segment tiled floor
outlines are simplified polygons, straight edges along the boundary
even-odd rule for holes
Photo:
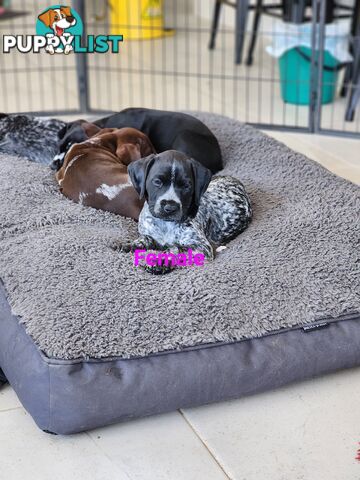
[[[358,400],[360,393],[360,369],[354,369],[301,383],[252,397],[138,420],[68,437],[51,436],[38,430],[29,416],[19,404],[10,387],[5,387],[0,394],[0,478],[5,480],[65,480],[126,480],[223,480],[358,480],[360,476],[360,464],[355,459],[360,437]]]
[[[360,480],[360,463],[355,459],[360,440],[360,369],[353,369],[300,383],[262,394],[233,401],[138,420],[68,437],[52,436],[39,431],[28,414],[24,411],[10,386],[0,389],[0,480],[9,480],[145,480]],[[360,184],[359,141],[320,136],[270,132],[272,136],[321,163],[334,172]]]

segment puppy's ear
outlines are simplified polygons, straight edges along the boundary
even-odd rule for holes
[[[86,121],[81,121],[81,127],[84,129],[85,133],[89,138],[95,135],[99,132],[100,132],[100,128],[94,124]]]
[[[53,22],[52,23],[54,13],[52,9],[48,9],[48,10],[44,12],[40,15],[39,14],[38,19],[44,23],[48,28]]]
[[[156,151],[152,143],[148,137],[144,135],[145,136],[139,137],[140,149],[141,155],[146,156],[151,154],[152,153],[156,153]]]
[[[66,15],[66,17],[72,16],[71,9],[70,7],[62,6],[60,9],[60,11]]]
[[[58,151],[61,153],[68,151],[69,146],[75,143],[80,143],[87,140],[89,137],[86,132],[83,126],[84,123],[88,123],[83,120],[78,120],[80,121],[75,121],[68,124],[63,127],[58,133]]]
[[[128,173],[132,183],[134,187],[138,193],[141,199],[145,197],[146,193],[146,183],[147,177],[156,157],[155,153],[148,156],[135,161],[131,163],[128,167]]]
[[[193,208],[191,213],[193,217],[196,215],[200,202],[201,197],[205,192],[211,180],[212,176],[212,172],[197,161],[193,159],[190,159],[193,174],[194,182],[194,187]]]

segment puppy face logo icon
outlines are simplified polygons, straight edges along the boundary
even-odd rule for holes
[[[61,5],[53,5],[40,13],[37,18],[36,23],[36,35],[0,35],[0,52],[8,54],[15,50],[21,53],[29,53],[27,52],[39,53],[44,51],[52,55],[57,54],[63,54],[67,55],[71,52],[78,53],[87,53],[91,54],[98,53],[103,54],[109,52],[116,54],[120,53],[120,45],[123,40],[123,35],[83,35],[84,29],[82,20],[78,13],[72,7]]]
[[[81,19],[75,10],[67,6],[57,5],[49,8],[40,14],[36,26],[36,30],[37,34],[46,36],[47,40],[47,45],[45,49],[49,54],[60,53],[69,54],[73,49],[72,42],[74,35],[82,35],[83,27]]]

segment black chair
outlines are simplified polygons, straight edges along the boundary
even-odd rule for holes
[[[242,60],[244,41],[249,10],[255,10],[254,15],[249,47],[246,61],[246,65],[250,66],[253,62],[253,55],[256,44],[257,37],[261,15],[265,14],[279,18],[286,22],[298,24],[311,20],[311,16],[306,16],[306,9],[312,5],[312,0],[281,0],[281,3],[268,4],[264,4],[262,0],[256,0],[255,5],[250,5],[248,0],[235,0],[232,2],[228,0],[215,0],[214,11],[211,29],[211,33],[209,45],[209,49],[214,49],[221,10],[223,4],[236,8],[235,42],[235,63],[240,64]],[[351,29],[352,39],[349,50],[353,56],[354,60],[346,67],[341,95],[344,97],[349,93],[349,98],[345,116],[345,121],[353,121],[355,114],[355,110],[360,98],[360,0],[355,0],[355,7],[344,5],[333,0],[327,0],[326,5],[325,22],[330,23],[339,18],[352,18],[352,24]]]
[[[243,50],[248,14],[249,10],[255,10],[249,48],[246,61],[246,65],[251,65],[253,61],[253,53],[255,48],[261,15],[264,14],[282,19],[283,21],[298,24],[311,20],[311,16],[306,16],[306,9],[311,6],[312,0],[283,0],[279,3],[269,4],[264,4],[264,0],[256,0],[256,5],[250,5],[248,0],[236,0],[232,2],[228,0],[215,0],[214,11],[211,29],[209,48],[214,50],[216,36],[218,29],[219,21],[222,5],[227,5],[236,9],[235,42],[235,63],[239,65],[242,61]],[[327,0],[325,18],[326,23],[331,23],[336,18],[348,18],[352,16],[353,8],[336,4],[334,0]],[[333,13],[339,8],[348,12],[345,13]]]
[[[343,86],[341,92],[341,96],[345,97],[349,93],[349,97],[345,117],[345,121],[353,121],[355,116],[355,110],[360,98],[360,0],[356,0],[354,12],[352,19],[351,31],[350,52],[353,56],[353,61],[346,68],[344,77]]]
[[[262,0],[256,0],[256,5],[250,5],[248,0],[236,0],[232,2],[228,0],[215,0],[214,11],[209,46],[210,50],[215,48],[215,42],[222,5],[230,6],[236,9],[235,42],[235,63],[240,64],[242,60],[242,55],[248,15],[249,10],[255,10],[249,50],[247,57],[246,64],[251,66],[253,59],[253,54],[255,47],[261,14],[266,14],[274,17],[283,19],[285,21],[296,23],[301,23],[306,20],[304,19],[305,4],[310,0],[282,0],[278,3],[268,4],[264,4]]]

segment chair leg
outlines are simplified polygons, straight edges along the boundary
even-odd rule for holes
[[[220,14],[222,4],[221,0],[216,0],[215,3],[214,7],[214,11],[211,29],[211,33],[209,45],[209,49],[211,49],[211,50],[215,48],[215,41],[218,29]]]
[[[5,375],[1,369],[0,370],[0,386],[6,384],[7,382],[7,377],[6,379]]]
[[[360,36],[355,43],[354,41],[354,51],[353,72],[348,103],[345,116],[345,121],[353,121],[354,119],[356,106],[360,98]]]
[[[235,31],[236,29],[235,38],[235,64],[241,64],[245,36],[246,30],[248,11],[249,4],[249,0],[237,0],[236,5],[236,26]]]
[[[257,0],[255,12],[254,14],[253,25],[251,36],[250,44],[248,52],[247,60],[246,61],[246,65],[250,66],[253,62],[253,55],[256,43],[260,20],[261,14],[262,0]]]
[[[350,81],[351,83],[352,73],[352,62],[345,67],[345,69],[344,76],[340,92],[340,96],[342,97],[346,97],[348,92]]]
[[[360,99],[360,79],[359,77],[358,82],[356,85],[352,85],[351,90],[348,106],[346,111],[345,120],[351,122],[354,120],[356,107]]]

